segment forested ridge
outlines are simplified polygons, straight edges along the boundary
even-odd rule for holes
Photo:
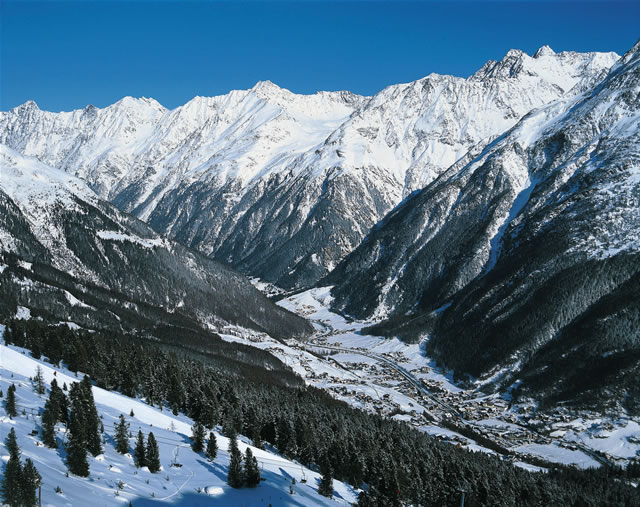
[[[4,337],[7,344],[29,348],[35,358],[45,357],[56,366],[61,360],[70,370],[84,372],[100,387],[145,399],[148,403],[177,413],[182,411],[209,429],[220,424],[225,434],[237,432],[251,439],[256,446],[272,445],[288,458],[297,460],[311,468],[329,470],[332,476],[367,490],[358,499],[361,505],[459,505],[461,488],[467,489],[465,505],[640,505],[640,492],[626,482],[628,476],[637,474],[637,466],[632,466],[625,471],[613,468],[583,471],[559,466],[546,473],[533,473],[500,461],[497,457],[479,452],[472,452],[443,443],[402,423],[362,412],[334,399],[322,390],[307,386],[291,372],[273,363],[267,369],[251,364],[251,351],[245,350],[236,358],[199,353],[149,342],[118,333],[93,333],[31,321],[13,321],[7,323]]]

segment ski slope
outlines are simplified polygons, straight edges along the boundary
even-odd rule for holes
[[[190,449],[191,420],[183,415],[173,416],[170,411],[151,407],[142,401],[94,387],[93,393],[105,430],[104,454],[94,458],[89,454],[90,476],[86,479],[67,474],[64,445],[52,450],[43,446],[38,435],[31,435],[32,430],[40,430],[40,413],[48,396],[36,394],[30,380],[40,364],[47,387],[55,377],[60,386],[81,380],[81,376],[33,359],[24,349],[0,345],[0,388],[5,394],[11,382],[16,385],[16,401],[19,413],[15,420],[8,418],[3,409],[0,418],[0,456],[5,464],[9,456],[4,442],[11,427],[15,427],[23,459],[31,457],[42,476],[42,506],[86,505],[91,502],[92,506],[165,504],[192,506],[217,504],[226,506],[255,505],[343,505],[357,501],[357,490],[334,480],[334,498],[328,499],[317,494],[320,475],[272,452],[251,447],[260,465],[263,482],[256,488],[233,489],[226,484],[229,459],[227,451],[228,439],[215,430],[219,449],[217,458],[211,464],[202,453],[196,454]],[[129,439],[132,453],[139,428],[146,436],[152,430],[159,444],[162,470],[154,475],[145,468],[137,469],[131,454],[121,455],[115,451],[114,427],[121,413],[125,414],[134,438]],[[57,424],[59,445],[65,441],[64,425]],[[240,436],[239,447],[243,455],[249,442]],[[289,490],[292,479],[296,480],[293,496]],[[169,466],[176,460],[182,467]],[[122,490],[118,486],[119,480],[124,483]],[[63,493],[54,492],[58,485]],[[128,416],[133,409],[134,417]],[[306,483],[300,482],[304,475]]]

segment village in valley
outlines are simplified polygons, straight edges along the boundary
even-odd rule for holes
[[[551,412],[538,411],[534,404],[512,404],[509,395],[485,392],[473,381],[454,382],[452,374],[439,368],[423,354],[419,344],[408,345],[396,339],[390,340],[365,335],[360,331],[366,324],[349,322],[327,310],[328,289],[314,289],[280,301],[281,305],[312,320],[318,331],[310,340],[303,342],[291,340],[284,344],[256,334],[250,338],[252,344],[267,349],[305,378],[309,384],[327,391],[335,397],[363,410],[403,421],[446,442],[483,452],[498,453],[503,459],[531,469],[548,469],[555,463],[572,464],[581,468],[597,467],[603,464],[621,464],[640,455],[640,424],[632,419],[612,421],[600,414],[573,413],[569,408],[558,408]]]

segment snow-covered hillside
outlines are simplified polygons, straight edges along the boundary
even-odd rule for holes
[[[357,494],[352,488],[338,481],[334,481],[335,497],[331,500],[317,494],[319,474],[274,453],[251,447],[259,463],[263,480],[256,489],[234,489],[226,484],[229,462],[227,438],[215,431],[219,448],[218,455],[213,463],[209,462],[203,453],[195,454],[190,447],[191,426],[193,422],[184,416],[173,416],[169,410],[160,411],[142,401],[94,387],[93,392],[97,408],[105,428],[104,454],[95,458],[89,457],[90,475],[87,479],[67,474],[64,448],[52,449],[42,446],[40,434],[33,435],[31,430],[41,430],[40,414],[47,397],[35,394],[30,377],[35,375],[37,366],[41,366],[47,385],[55,377],[60,386],[81,380],[72,373],[33,359],[21,349],[0,345],[0,388],[5,394],[11,383],[15,384],[18,413],[16,419],[0,416],[0,453],[5,463],[8,458],[4,441],[10,429],[15,428],[23,458],[31,458],[42,476],[42,505],[123,505],[155,505],[159,503],[194,506],[215,504],[226,505],[340,505],[355,502]],[[121,413],[125,415],[134,436],[140,428],[146,437],[152,430],[159,444],[162,470],[152,475],[146,467],[137,470],[131,454],[122,455],[115,452],[114,427]],[[65,442],[64,424],[59,424],[57,434],[59,442]],[[239,448],[243,453],[249,444],[247,440],[240,436]],[[292,486],[294,494],[289,494],[293,478],[297,482]],[[130,438],[132,453],[136,439]],[[181,463],[182,467],[170,466],[173,462]],[[62,493],[55,493],[58,486]]]
[[[605,79],[579,96],[562,98],[525,116],[516,126],[478,153],[469,153],[438,179],[392,211],[329,277],[334,283],[335,308],[356,316],[393,319],[383,332],[415,339],[430,335],[429,352],[458,369],[508,385],[524,369],[532,382],[553,392],[553,400],[576,400],[579,391],[585,403],[607,403],[610,409],[639,411],[633,377],[638,365],[638,326],[640,231],[640,45],[636,45],[615,65]]]
[[[146,225],[97,197],[82,180],[0,145],[0,163],[2,167],[0,182],[0,277],[5,296],[0,303],[0,315],[7,317],[14,315],[16,304],[64,321],[71,321],[82,326],[124,330],[132,326],[140,331],[145,328],[156,328],[162,321],[184,328],[216,329],[229,323],[285,336],[291,331],[297,334],[312,330],[304,321],[280,309],[260,293],[241,275],[220,264],[159,235]]]
[[[513,49],[499,62],[490,62],[468,79],[433,74],[412,83],[390,86],[369,99],[346,92],[321,92],[314,95],[296,95],[269,82],[260,82],[250,90],[234,91],[220,97],[198,97],[170,112],[153,100],[127,97],[103,110],[90,106],[78,111],[56,113],[41,111],[32,101],[0,115],[0,142],[85,180],[98,195],[148,222],[155,229],[264,280],[289,288],[309,284],[321,278],[360,242],[374,224],[411,191],[423,187],[474,146],[483,144],[516,123],[524,114],[566,94],[576,94],[603,75],[619,56],[612,53],[558,53],[544,46],[532,57]]]

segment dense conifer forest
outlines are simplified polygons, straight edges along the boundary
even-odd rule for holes
[[[241,434],[251,439],[256,447],[273,446],[281,453],[327,475],[365,489],[358,500],[361,505],[459,505],[461,488],[467,490],[465,505],[640,505],[640,492],[626,481],[639,473],[634,464],[625,471],[613,468],[583,471],[559,466],[544,474],[525,471],[484,453],[472,452],[441,442],[402,423],[364,413],[334,399],[321,390],[307,386],[289,370],[272,362],[268,369],[257,367],[249,347],[235,357],[194,352],[114,333],[107,335],[29,321],[8,321],[5,333],[5,343],[28,348],[34,357],[45,357],[53,364],[64,363],[70,370],[86,374],[100,387],[143,398],[150,404],[176,413],[184,412],[195,420],[198,436],[206,428],[221,425],[225,435]]]

